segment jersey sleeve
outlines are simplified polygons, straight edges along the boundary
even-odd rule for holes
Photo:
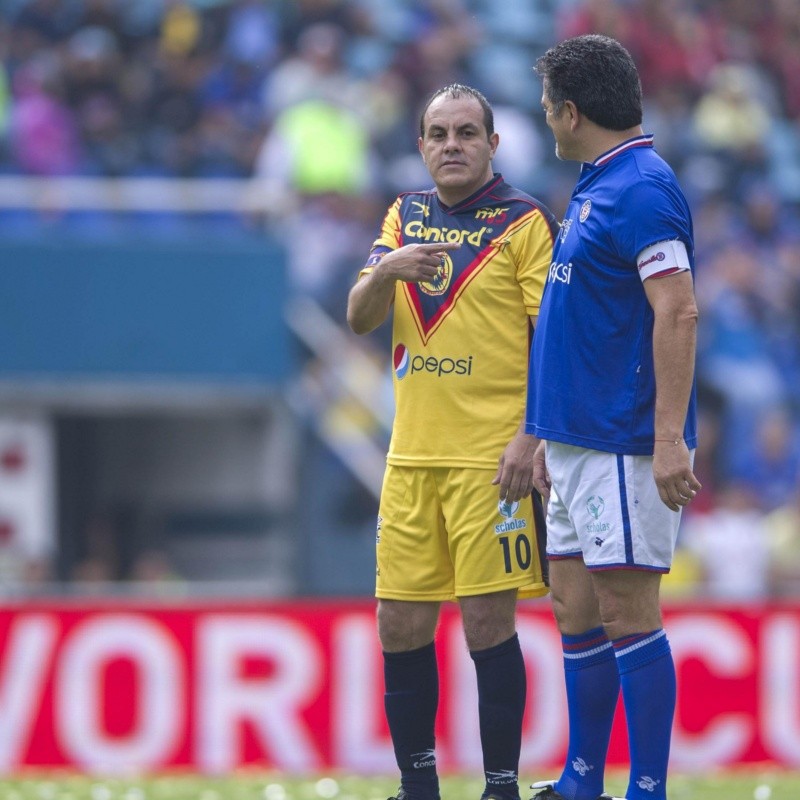
[[[402,240],[400,208],[402,201],[402,197],[398,197],[388,210],[383,220],[379,236],[372,244],[367,261],[359,273],[359,278],[370,273],[385,254],[402,246]]]
[[[522,224],[513,235],[511,241],[512,250],[517,270],[517,277],[522,290],[525,307],[529,316],[538,316],[543,292],[552,258],[554,239],[553,232],[547,220],[538,209],[534,209],[520,220]]]
[[[689,249],[692,240],[687,207],[678,192],[668,182],[654,179],[642,179],[627,186],[622,193],[616,211],[613,230],[620,257],[627,262],[635,263],[639,254],[651,245],[671,240],[681,240]]]

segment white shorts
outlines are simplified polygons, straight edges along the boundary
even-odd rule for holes
[[[670,570],[681,514],[670,510],[660,498],[652,473],[652,456],[620,455],[546,441],[546,464],[552,483],[547,512],[547,555],[550,560],[581,557],[589,570],[629,568],[665,572]]]

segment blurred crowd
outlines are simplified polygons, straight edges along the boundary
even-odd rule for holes
[[[510,180],[543,200],[560,217],[574,183],[576,165],[557,161],[540,109],[541,88],[531,68],[539,54],[560,38],[593,31],[616,37],[629,48],[640,68],[645,96],[645,128],[677,173],[694,210],[697,250],[697,290],[701,313],[698,359],[702,441],[696,469],[705,489],[683,524],[680,560],[669,583],[676,591],[699,580],[717,594],[800,593],[800,5],[794,0],[319,0],[2,0],[0,9],[0,175],[216,178],[246,178],[264,198],[264,218],[245,217],[242,226],[265,226],[286,242],[292,293],[313,299],[337,321],[343,321],[345,297],[388,204],[398,191],[429,185],[416,150],[419,108],[430,92],[451,81],[470,83],[483,91],[493,104],[501,143],[495,166]]]

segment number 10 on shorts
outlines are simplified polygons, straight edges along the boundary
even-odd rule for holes
[[[520,533],[515,537],[512,545],[511,538],[513,537],[506,536],[499,538],[498,542],[502,549],[504,562],[505,572],[509,574],[513,572],[515,562],[522,571],[526,570],[531,566],[532,554],[531,545],[528,536],[524,533]]]

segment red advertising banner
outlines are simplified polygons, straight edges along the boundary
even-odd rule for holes
[[[253,604],[208,602],[145,605],[122,602],[11,603],[0,607],[0,771],[8,773],[23,767],[64,767],[102,773],[186,768],[214,774],[246,766],[300,773],[329,769],[368,773],[394,773],[393,753],[383,717],[382,666],[371,602],[302,602]],[[678,673],[679,694],[672,753],[674,770],[696,770],[766,761],[792,768],[800,768],[800,605],[712,606],[671,605],[664,614]],[[544,768],[559,766],[565,754],[567,730],[560,643],[547,600],[521,603],[518,628],[528,670],[528,694],[522,755],[522,773],[539,775]],[[438,641],[441,680],[437,746],[439,763],[445,771],[481,770],[475,678],[455,607],[444,610]],[[618,713],[609,760],[618,765],[627,759],[622,712]]]

